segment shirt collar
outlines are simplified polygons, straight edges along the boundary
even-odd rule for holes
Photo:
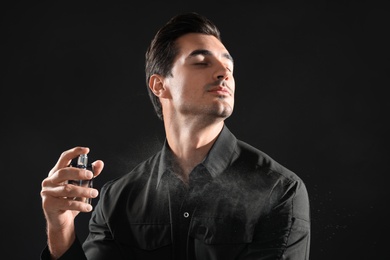
[[[237,142],[236,138],[229,130],[225,124],[222,130],[217,139],[211,148],[208,154],[203,162],[204,165],[210,173],[213,178],[217,177],[219,175],[229,166],[232,159]]]
[[[171,171],[168,169],[171,169],[172,163],[174,157],[172,151],[169,146],[167,141],[166,138],[160,153],[160,159],[158,169],[158,175],[157,186],[158,186],[165,172]]]
[[[229,165],[232,159],[237,142],[236,138],[229,130],[225,124],[213,145],[202,163],[210,173],[213,178],[214,178],[221,174]],[[161,151],[160,160],[158,170],[158,178],[157,185],[159,184],[164,173],[168,172],[171,167],[174,156],[166,140],[165,141]]]

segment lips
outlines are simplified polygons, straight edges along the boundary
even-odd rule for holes
[[[214,87],[208,90],[208,92],[211,92],[223,95],[231,95],[231,93],[227,87],[219,86],[215,86],[217,87]]]

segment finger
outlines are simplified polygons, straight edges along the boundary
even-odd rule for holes
[[[85,169],[74,167],[67,167],[58,170],[54,172],[42,181],[42,188],[49,187],[61,186],[65,184],[70,180],[88,180],[92,179],[94,175],[93,175],[92,171]]]
[[[79,186],[70,184],[66,184],[64,188],[63,189],[67,195],[64,196],[68,197],[73,198],[79,197],[77,198],[95,198],[97,197],[99,193],[97,189]]]
[[[43,197],[50,198],[59,198],[63,199],[70,198],[95,198],[97,197],[99,193],[97,189],[84,187],[79,186],[70,184],[64,184],[64,185],[48,188],[43,188],[41,192],[41,196]]]
[[[89,148],[87,147],[80,147],[78,146],[63,152],[60,156],[57,162],[50,172],[49,171],[49,176],[59,169],[66,167],[70,164],[72,160],[81,154],[88,154],[89,152]]]
[[[96,177],[100,174],[104,167],[104,162],[100,160],[97,160],[93,162],[92,165],[94,177]]]
[[[76,200],[69,199],[63,198],[49,197],[45,197],[42,201],[42,207],[45,209],[51,209],[46,212],[46,213],[63,211],[64,212],[69,210],[76,211],[85,212],[89,212],[94,208],[90,204]]]

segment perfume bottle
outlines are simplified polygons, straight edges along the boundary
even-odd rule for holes
[[[85,154],[81,154],[77,159],[77,161],[71,163],[71,166],[74,167],[85,169],[89,170],[93,172],[93,169],[92,164],[88,163],[88,156]],[[71,184],[84,187],[92,188],[93,186],[93,179],[89,179],[91,180],[69,180],[68,183]],[[91,198],[84,198],[74,197],[73,200],[83,201],[87,203],[91,204]]]

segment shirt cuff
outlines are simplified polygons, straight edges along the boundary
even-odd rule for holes
[[[82,248],[82,246],[80,242],[77,237],[76,238],[72,245],[71,246],[58,260],[85,260],[87,259]],[[47,246],[42,250],[40,258],[42,260],[51,260],[51,257],[50,252],[48,248],[48,246]]]

